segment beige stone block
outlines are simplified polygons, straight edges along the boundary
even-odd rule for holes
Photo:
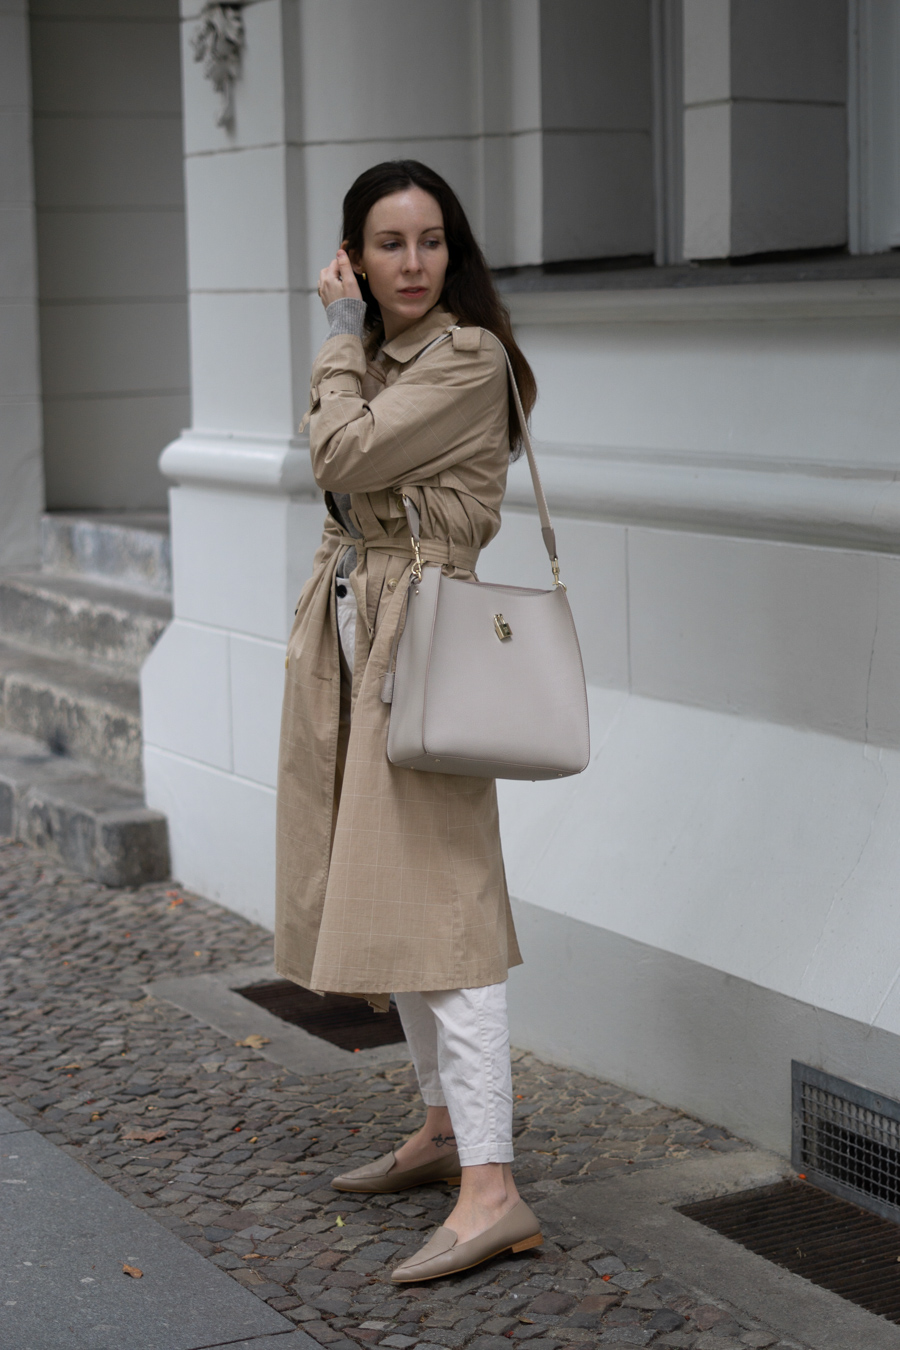
[[[148,657],[141,674],[143,734],[147,743],[225,771],[232,769],[231,708],[229,681],[229,636],[206,626],[175,619]]]
[[[285,647],[283,643],[266,642],[232,634],[229,638],[231,717],[233,740],[234,770],[238,775],[274,788],[276,784],[282,700],[285,675],[284,669]]]
[[[735,255],[841,245],[847,241],[847,144],[846,113],[844,107],[801,104],[752,102],[733,104],[731,112],[731,253]]]
[[[186,161],[187,216],[191,290],[283,290],[288,283],[288,237],[291,226],[286,207],[285,156],[283,147],[267,147],[190,157]]]
[[[29,39],[27,11],[23,5],[17,5],[10,11],[0,10],[0,108],[28,107],[30,100]]]
[[[737,100],[745,98],[817,102],[845,103],[847,98],[847,59],[848,37],[846,0],[730,0],[731,18],[731,97]]]
[[[174,17],[169,23],[133,18],[131,22],[55,18],[37,18],[32,24],[33,105],[37,113],[148,114],[181,113],[178,30]]]
[[[41,289],[43,301],[74,299],[115,299],[127,297],[186,297],[186,262],[185,219],[182,209],[173,208],[156,211],[42,212],[37,225],[41,265]]]
[[[31,119],[27,107],[0,107],[0,206],[29,206],[33,199],[32,171],[28,153],[31,130]]]
[[[44,404],[44,455],[49,509],[160,509],[166,506],[166,485],[157,467],[160,452],[190,420],[190,400],[187,391],[182,393],[100,398],[56,398]]]
[[[684,117],[684,191],[683,246],[685,258],[692,259],[727,257],[731,251],[732,215],[732,106],[726,102],[706,106],[685,108]]]
[[[730,32],[732,0],[683,0],[683,92],[685,105],[691,105],[725,100],[730,97],[731,38]]]
[[[16,398],[33,396],[39,389],[37,378],[38,355],[37,317],[32,298],[26,296],[18,299],[5,299],[0,302],[0,398]]]
[[[307,142],[327,144],[357,140],[362,135],[373,141],[401,140],[413,134],[418,139],[463,136],[477,132],[472,32],[468,7],[415,0],[383,0],[377,5],[359,2],[336,5],[330,0],[312,0],[300,10],[299,50],[293,58],[299,63],[304,138]]]
[[[190,303],[190,325],[193,420],[194,427],[267,435],[292,435],[296,430],[291,347],[291,318],[290,297],[285,293],[193,294]]]
[[[19,207],[0,207],[0,299],[22,300],[33,299],[36,287],[36,260],[33,211],[28,205]]]
[[[543,137],[543,257],[545,261],[653,253],[654,241],[652,150],[648,131],[620,131],[616,132],[545,133]]]
[[[179,392],[188,387],[187,314],[185,302],[179,299],[150,302],[131,302],[100,304],[53,304],[42,308],[41,325],[42,374],[45,397],[130,393]]]
[[[644,4],[599,3],[595,0],[553,0],[541,6],[542,120],[545,130],[627,130],[650,129],[651,113],[650,5]]]
[[[73,119],[36,117],[34,125],[34,149],[36,196],[39,207],[136,207],[159,206],[183,208],[184,196],[180,117],[175,115],[148,119],[89,116]]]
[[[628,542],[632,689],[643,695],[864,739],[869,671],[875,629],[877,556],[845,550],[632,528]]]

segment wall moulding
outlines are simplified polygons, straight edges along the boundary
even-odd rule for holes
[[[503,297],[516,327],[538,325],[640,323],[702,323],[742,321],[790,321],[799,319],[900,317],[900,278],[696,286],[662,289],[508,292]]]
[[[159,462],[160,473],[177,484],[189,484],[294,497],[307,497],[320,495],[312,474],[307,437],[230,436],[223,433],[186,430],[162,452]]]
[[[645,451],[541,443],[537,447],[541,476],[551,509],[563,515],[613,522],[900,554],[900,472],[844,466],[779,463],[746,464],[705,456],[674,456]],[[519,464],[511,472],[504,505],[531,510],[535,509],[530,479]]]

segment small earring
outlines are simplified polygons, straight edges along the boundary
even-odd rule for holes
[[[367,274],[365,271],[361,271],[360,275],[364,279],[362,280],[367,280]]]

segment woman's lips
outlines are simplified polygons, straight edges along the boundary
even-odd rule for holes
[[[411,287],[409,288],[405,288],[399,292],[403,295],[411,297],[417,297],[426,293],[426,287]]]

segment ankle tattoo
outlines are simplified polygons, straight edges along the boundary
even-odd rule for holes
[[[451,1146],[455,1147],[456,1142],[454,1134],[446,1135],[440,1133],[432,1137],[432,1141],[438,1149]]]

